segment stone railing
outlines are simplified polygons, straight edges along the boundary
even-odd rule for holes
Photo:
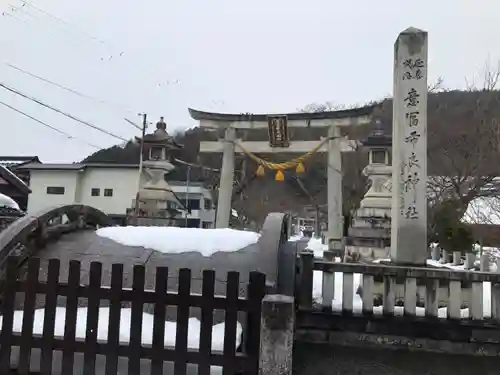
[[[437,262],[444,267],[453,268],[458,268],[466,270],[478,270],[484,272],[493,271],[500,272],[500,259],[497,259],[486,251],[480,256],[478,256],[472,252],[468,252],[463,255],[461,251],[456,251],[451,253],[445,250],[442,250],[437,247],[430,248],[431,254],[431,261]]]
[[[340,263],[324,259],[315,259],[312,252],[304,251],[299,254],[300,269],[297,282],[298,287],[299,307],[303,310],[321,310],[344,315],[358,315],[371,316],[375,315],[438,318],[453,320],[469,319],[474,320],[486,320],[496,324],[500,323],[500,274],[483,272],[453,270],[442,268],[418,268],[387,265]]]
[[[88,225],[93,226],[108,226],[112,224],[111,219],[103,212],[95,208],[83,205],[73,204],[46,209],[35,215],[27,215],[20,218],[10,224],[0,232],[0,280],[3,276],[4,264],[8,256],[15,256],[20,258],[21,263],[32,255],[38,250],[46,246],[49,242],[56,241],[64,234],[78,230],[85,229]]]

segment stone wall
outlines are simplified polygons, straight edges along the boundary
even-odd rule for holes
[[[293,360],[295,375],[330,375],[334,374],[379,375],[422,375],[426,374],[439,375],[468,375],[472,374],[491,375],[499,374],[500,360],[494,357],[479,357],[432,353],[414,352],[403,350],[373,349],[346,347],[324,344],[296,343]]]

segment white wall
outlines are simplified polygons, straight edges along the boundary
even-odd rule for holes
[[[93,168],[87,167],[81,179],[81,185],[80,203],[98,208],[107,214],[116,215],[126,215],[126,209],[131,207],[133,199],[135,199],[138,185],[138,170],[129,168]],[[104,189],[113,189],[113,197],[104,197]],[[91,196],[91,188],[96,188],[100,189],[100,196]]]
[[[77,190],[77,180],[80,172],[78,171],[35,170],[31,171],[30,180],[30,188],[33,190],[28,199],[28,206],[27,210],[29,214],[34,214],[46,208],[66,204],[74,203],[77,198],[76,196]],[[64,187],[65,189],[64,195],[57,195],[47,194],[46,191],[47,187]]]
[[[44,209],[64,204],[71,204],[78,203],[87,205],[97,208],[110,215],[125,215],[127,209],[132,207],[132,203],[136,196],[138,184],[138,169],[132,168],[99,168],[88,166],[79,171],[71,170],[41,170],[35,169],[31,170],[30,185],[32,192],[29,196],[28,203],[28,214],[35,214]],[[215,209],[204,210],[204,199],[212,200],[209,191],[199,186],[190,186],[188,190],[191,199],[200,199],[200,210],[193,210],[187,218],[200,219],[200,227],[203,222],[215,223]],[[65,195],[46,194],[47,186],[54,186],[65,187]],[[186,185],[171,185],[171,190],[185,198]],[[104,197],[104,189],[113,189],[113,197]],[[92,196],[90,191],[94,188],[100,189],[100,196]]]

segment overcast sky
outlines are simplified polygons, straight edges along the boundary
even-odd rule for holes
[[[500,59],[500,2],[493,0],[427,0],[404,2],[389,0],[338,1],[334,0],[141,0],[30,0],[19,10],[13,11],[11,6],[22,7],[23,0],[0,0],[2,14],[0,23],[0,82],[80,119],[127,139],[139,134],[123,117],[139,122],[138,112],[147,112],[152,122],[164,115],[170,129],[184,129],[197,124],[188,115],[187,107],[223,112],[292,112],[310,103],[330,101],[341,104],[354,104],[382,98],[391,94],[393,45],[398,33],[410,25],[429,31],[429,81],[442,75],[446,88],[465,87],[465,77],[472,77],[481,70],[487,60],[494,62]],[[74,137],[72,140],[0,104],[0,155],[37,155],[45,162],[76,162],[96,150],[85,141],[103,149],[120,141],[0,88],[0,100]],[[66,91],[16,70],[7,63],[96,99],[90,100]]]

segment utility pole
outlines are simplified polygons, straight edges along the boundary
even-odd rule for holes
[[[140,143],[140,150],[139,169],[139,173],[138,182],[134,212],[134,220],[136,225],[137,225],[139,213],[139,195],[141,184],[141,180],[143,168],[143,162],[144,144],[144,140],[147,128],[147,114],[146,113],[142,114],[143,118],[142,129],[141,128],[142,133]]]

